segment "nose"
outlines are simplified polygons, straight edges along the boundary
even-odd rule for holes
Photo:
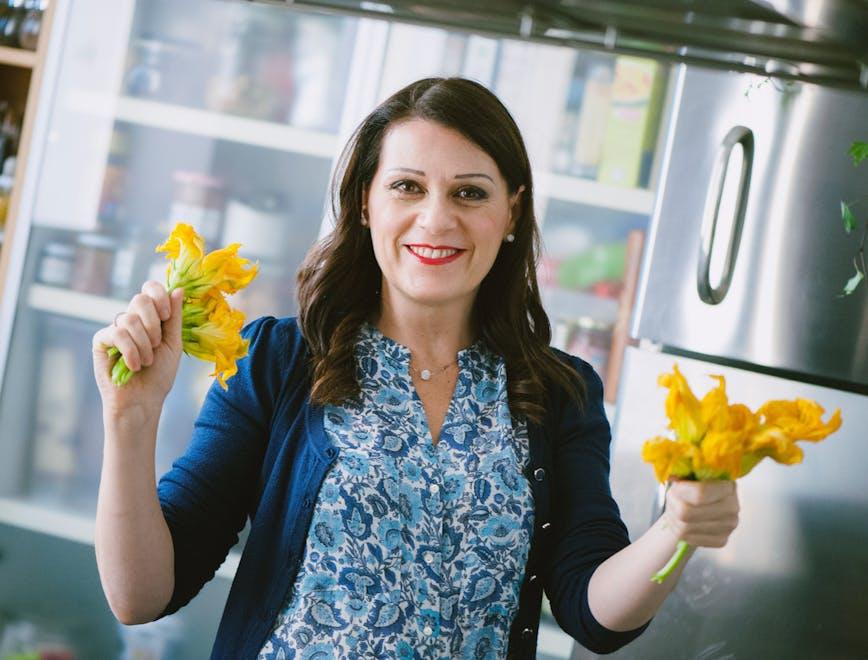
[[[451,200],[435,195],[430,195],[425,201],[424,205],[419,211],[417,219],[418,224],[429,233],[433,235],[443,234],[455,228],[457,224],[456,210],[450,203]]]

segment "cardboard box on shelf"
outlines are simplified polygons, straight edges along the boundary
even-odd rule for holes
[[[616,61],[610,114],[606,129],[598,178],[600,182],[626,187],[638,187],[646,185],[654,150],[662,102],[664,69],[657,61],[629,56],[619,56]]]

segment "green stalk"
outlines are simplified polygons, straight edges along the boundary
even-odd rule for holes
[[[690,545],[683,541],[679,541],[675,551],[668,563],[653,576],[652,576],[650,580],[660,585],[679,564],[690,549]]]

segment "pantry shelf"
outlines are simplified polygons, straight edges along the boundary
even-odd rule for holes
[[[651,190],[613,186],[586,179],[544,172],[534,172],[535,194],[554,199],[651,216],[654,207],[655,192]]]
[[[123,122],[256,146],[288,152],[304,154],[331,159],[338,153],[338,136],[325,132],[298,128],[292,126],[167,103],[125,96],[120,97],[79,91],[68,95],[68,109],[91,115],[112,117]]]
[[[13,498],[0,498],[0,522],[9,525],[88,545],[94,545],[95,523],[94,517],[53,509],[41,504]],[[240,560],[240,553],[230,552],[224,562],[217,571],[217,575],[229,580],[233,579]]]
[[[32,284],[29,290],[28,303],[31,308],[60,315],[94,322],[107,324],[112,322],[116,314],[126,308],[127,302],[122,300],[118,300],[41,284]]]
[[[37,53],[34,51],[30,51],[19,48],[5,47],[0,46],[0,64],[9,65],[22,68],[34,68],[37,60]]]

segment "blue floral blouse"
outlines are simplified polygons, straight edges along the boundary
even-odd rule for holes
[[[330,440],[341,449],[319,492],[300,569],[259,659],[393,658],[500,658],[506,655],[510,627],[516,612],[534,524],[534,507],[530,486],[522,472],[529,458],[526,424],[512,419],[508,407],[505,362],[479,342],[458,353],[459,376],[437,443],[433,444],[424,409],[409,375],[410,351],[369,324],[362,325],[355,351],[361,397],[345,405],[325,407],[325,430]]]

